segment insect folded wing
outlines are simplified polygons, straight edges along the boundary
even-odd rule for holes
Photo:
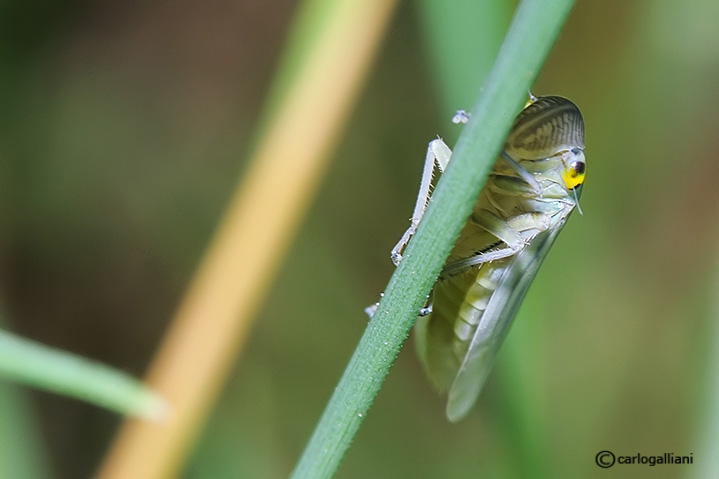
[[[549,251],[563,225],[538,235],[526,248],[510,259],[495,291],[491,296],[473,337],[467,345],[466,351],[456,371],[456,375],[449,391],[446,413],[449,420],[455,422],[466,416],[478,398],[491,370],[499,349],[509,330],[518,309],[542,262]]]

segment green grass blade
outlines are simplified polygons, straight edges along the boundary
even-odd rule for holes
[[[166,412],[166,406],[163,400],[148,389],[139,381],[126,374],[103,364],[26,339],[0,329],[0,379],[10,380],[55,393],[73,397],[117,412],[152,419],[161,419]]]
[[[292,475],[294,479],[306,478],[319,479],[333,476],[381,386],[442,266],[501,147],[517,111],[526,98],[528,90],[550,50],[573,3],[569,0],[546,1],[538,0],[525,0],[519,6],[497,59],[472,111],[472,118],[460,136],[452,161],[439,182],[417,233],[408,246],[404,259],[391,278],[377,311],[364,333],[311,438]]]

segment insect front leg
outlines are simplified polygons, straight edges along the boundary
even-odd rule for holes
[[[451,159],[452,151],[442,139],[435,139],[429,143],[424,164],[421,183],[409,228],[404,233],[391,252],[391,258],[396,267],[402,259],[401,252],[404,250],[411,237],[416,231],[420,221],[424,213],[430,197],[430,192],[435,163],[440,171],[443,172]]]
[[[526,184],[534,194],[541,196],[542,188],[539,182],[524,168],[516,161],[504,150],[501,155],[501,156],[505,161],[519,176]]]

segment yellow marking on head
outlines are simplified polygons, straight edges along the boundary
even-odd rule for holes
[[[573,189],[583,184],[585,177],[585,163],[580,161],[576,161],[571,163],[563,170],[561,175],[564,182],[568,189]]]

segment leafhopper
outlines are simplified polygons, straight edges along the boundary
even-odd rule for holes
[[[527,291],[539,268],[570,214],[577,207],[585,176],[584,125],[580,110],[570,100],[557,96],[533,97],[516,118],[505,144],[433,289],[428,307],[420,313],[415,329],[419,353],[427,374],[440,390],[448,393],[446,413],[450,421],[458,421],[466,415],[475,403],[488,376],[499,348]],[[444,171],[451,158],[451,150],[440,138],[429,143],[419,193],[410,226],[390,254],[394,263],[400,264],[402,251],[417,228],[429,199],[434,168]]]

